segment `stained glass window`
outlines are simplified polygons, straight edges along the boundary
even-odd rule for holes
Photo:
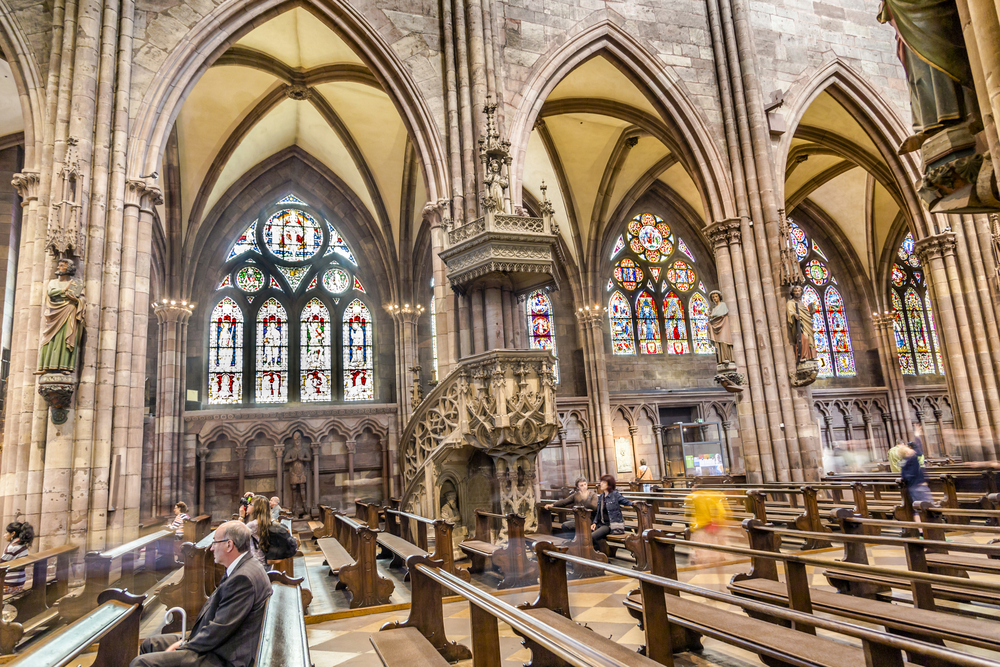
[[[707,337],[707,315],[710,309],[704,293],[708,290],[690,263],[695,260],[691,247],[684,240],[673,233],[669,224],[653,213],[640,213],[628,222],[626,234],[617,239],[611,258],[616,260],[606,290],[612,293],[608,309],[612,333],[612,347],[615,354],[636,354],[636,344],[642,354],[658,354],[666,350],[669,354],[714,353],[714,347]],[[678,296],[696,290],[700,293],[689,298]],[[692,318],[690,336],[687,323],[689,312]]]
[[[222,280],[217,287],[216,290],[221,290],[225,288],[232,287],[232,283],[230,275],[227,274]]]
[[[554,318],[552,304],[548,295],[543,290],[537,290],[528,296],[526,306],[528,320],[529,348],[536,349],[551,350],[553,355],[558,355],[557,351],[554,330]],[[558,359],[553,367],[554,377],[558,383]]]
[[[813,316],[814,338],[819,369],[817,376],[823,378],[856,376],[856,370],[849,324],[841,292],[835,286],[837,282],[828,265],[829,260],[816,240],[811,238],[807,232],[793,221],[789,221],[790,237],[800,262],[800,267],[807,282],[803,289],[803,303],[815,304],[817,309]]]
[[[630,291],[635,289],[642,281],[643,277],[643,272],[636,262],[628,258],[623,258],[615,268],[613,273],[614,277],[625,289]]]
[[[243,402],[243,392],[242,388],[244,319],[242,310],[232,298],[226,296],[216,305],[211,314],[209,326],[209,372],[208,403],[213,404],[234,404]]]
[[[370,311],[360,299],[354,299],[345,308],[343,320],[344,399],[350,401],[374,399],[373,356],[373,329]]]
[[[685,309],[678,295],[671,290],[664,298],[663,304],[665,327],[665,341],[668,354],[684,354],[689,352],[689,344],[686,331],[685,314]]]
[[[430,284],[432,294],[429,306],[429,312],[432,355],[432,381],[436,382],[438,380],[439,364],[438,347],[435,300],[434,293],[435,280],[431,277]]]
[[[711,310],[707,298],[700,293],[695,293],[691,298],[689,303],[692,340],[695,354],[714,354],[715,350],[713,342],[709,340],[708,321]]]
[[[365,400],[374,399],[374,326],[369,308],[358,298],[344,308],[338,295],[354,290],[365,291],[353,267],[357,263],[345,240],[328,220],[297,197],[290,195],[275,204],[237,238],[220,273],[229,295],[213,308],[209,323],[208,401],[213,404],[319,402],[342,400]],[[343,386],[334,379],[343,376]]]
[[[313,297],[302,309],[300,320],[300,362],[301,384],[300,393],[302,402],[328,401],[332,399],[332,330],[330,314],[325,304],[318,298]]]
[[[334,267],[325,272],[323,276],[323,283],[325,288],[332,293],[337,294],[345,292],[351,286],[351,280],[350,276],[346,271],[339,267]]]
[[[659,324],[655,302],[649,292],[642,292],[636,300],[636,311],[638,319],[639,347],[642,354],[658,354],[662,352]]]
[[[837,288],[831,285],[826,290],[825,299],[828,327],[831,343],[831,352],[833,359],[835,371],[838,377],[851,377],[856,375],[856,370],[848,323],[841,294]]]
[[[625,240],[623,235],[619,235],[614,246],[610,256],[611,260],[620,253],[625,247]]]
[[[890,289],[893,313],[893,327],[898,357],[901,370],[904,375],[915,375],[916,371],[913,365],[911,348],[901,299],[896,291]]]
[[[237,286],[244,291],[251,293],[259,291],[264,285],[264,274],[260,269],[254,266],[244,266],[237,272],[236,279]]]
[[[688,291],[692,289],[697,278],[695,271],[688,266],[686,262],[679,260],[671,265],[666,274],[667,279],[678,289],[683,292]]]
[[[926,286],[919,259],[915,253],[915,243],[911,233],[907,233],[899,244],[890,273],[888,289],[895,319],[894,324],[900,367],[903,373],[908,375],[945,374],[944,366],[929,293]]]
[[[636,355],[635,341],[631,311],[628,300],[621,292],[615,291],[609,301],[608,311],[611,328],[612,347],[615,355]]]
[[[287,403],[288,387],[288,351],[289,343],[287,314],[285,309],[273,296],[262,304],[257,315],[256,344],[256,403]]]
[[[315,256],[319,251],[323,242],[323,233],[319,223],[315,218],[299,208],[287,208],[279,211],[270,216],[263,226],[262,231],[264,244],[277,259],[286,261],[299,262],[305,261]]]
[[[643,213],[636,216],[628,223],[628,240],[630,249],[641,259],[654,263],[663,262],[673,253],[673,236],[669,227],[661,218],[650,213]]]

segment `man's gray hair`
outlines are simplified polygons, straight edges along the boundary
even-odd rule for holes
[[[223,524],[225,538],[231,540],[239,553],[244,553],[248,551],[250,547],[252,536],[250,529],[240,521],[230,521]]]

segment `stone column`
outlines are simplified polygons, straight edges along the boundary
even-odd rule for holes
[[[884,427],[887,435],[889,448],[893,447],[896,437],[897,437],[894,433],[892,426],[892,421],[890,415],[884,412],[882,415]]]
[[[731,426],[731,422],[727,420],[723,420],[720,425],[723,435],[723,443],[726,448],[726,451],[728,455],[730,472],[734,469],[733,454],[730,437],[729,430]]]
[[[721,291],[730,309],[730,325],[733,336],[734,356],[739,369],[746,373],[748,386],[744,393],[750,395],[737,399],[737,415],[745,472],[750,483],[776,480],[773,459],[768,444],[769,438],[759,361],[753,335],[753,309],[750,303],[746,273],[743,264],[741,221],[737,218],[714,223],[705,231],[713,243],[716,259],[716,268]]]
[[[597,478],[596,469],[593,463],[594,459],[592,447],[592,443],[590,439],[591,430],[585,426],[581,429],[581,433],[583,440],[583,445],[586,473],[588,478],[593,480]]]
[[[505,348],[504,329],[504,313],[502,301],[502,293],[500,285],[496,283],[491,283],[484,286],[483,292],[484,298],[485,319],[483,325],[486,341],[486,351]]]
[[[320,487],[320,458],[321,446],[319,442],[315,442],[310,444],[312,455],[313,481],[312,507],[318,508],[321,496]]]
[[[346,440],[348,474],[348,482],[347,486],[350,490],[350,497],[346,501],[352,504],[356,497],[354,489],[354,460],[356,449],[356,440]]]
[[[632,468],[634,477],[638,468],[638,457],[636,453],[637,447],[637,436],[639,429],[637,425],[631,425],[628,427],[631,445],[633,464]]]
[[[381,438],[380,440],[382,459],[382,470],[383,500],[388,502],[392,495],[392,489],[390,481],[390,461],[389,444],[387,438]]]
[[[614,469],[614,450],[606,367],[604,353],[604,334],[602,326],[604,319],[603,313],[588,307],[578,309],[576,314],[580,327],[580,338],[583,344],[584,365],[591,410],[593,416],[595,436],[592,448],[594,469],[596,474],[602,467],[606,470]]]
[[[198,458],[198,514],[205,514],[206,487],[206,467],[209,450],[208,446],[199,443],[196,451]]]
[[[474,355],[474,348],[472,338],[472,326],[471,319],[472,315],[471,302],[471,295],[468,293],[461,293],[454,296],[458,303],[458,334],[460,349],[459,359]]]
[[[898,325],[906,326],[901,322],[897,323],[895,314],[889,310],[883,316],[873,312],[872,320],[876,330],[878,351],[883,372],[886,381],[888,397],[888,408],[900,430],[907,440],[912,440],[912,425],[907,417],[907,394],[898,359],[898,351],[896,347],[894,326]]]
[[[848,412],[844,414],[845,430],[845,441],[853,440],[853,416]]]
[[[869,453],[873,461],[876,457],[877,453],[877,444],[872,425],[872,420],[870,412],[864,412],[862,417],[865,430]]]
[[[512,311],[514,334],[513,348],[517,349],[528,349],[529,345],[527,331],[527,320],[525,308],[526,297],[518,296],[512,298]]]
[[[461,355],[458,346],[458,338],[455,331],[456,311],[455,299],[446,276],[446,266],[438,255],[445,247],[445,235],[447,226],[450,222],[449,215],[449,204],[447,199],[440,199],[435,202],[428,202],[423,209],[423,217],[430,223],[432,266],[434,282],[432,298],[434,302],[438,350],[438,380],[445,378]]]
[[[164,515],[179,499],[177,489],[180,469],[181,441],[183,434],[183,417],[186,398],[186,381],[187,329],[193,306],[184,300],[164,300],[152,305],[159,324],[159,345],[157,379],[157,401],[153,475],[154,485],[154,515]]]
[[[472,349],[474,354],[479,354],[487,351],[487,343],[485,321],[485,313],[484,292],[482,286],[475,286],[471,292],[471,325]]]
[[[977,412],[977,402],[982,403],[981,390],[978,402],[974,396],[967,365],[953,293],[944,256],[946,248],[954,249],[955,235],[949,231],[919,240],[915,245],[915,249],[925,270],[925,277],[931,292],[932,302],[936,309],[935,320],[938,325],[946,359],[946,370],[953,393],[952,402],[956,423],[959,429],[981,430]],[[966,460],[983,460],[983,448],[979,442],[970,443],[960,435],[955,443],[947,442],[958,449]],[[968,332],[968,321],[963,321],[964,331]]]
[[[571,483],[567,474],[566,465],[567,456],[566,437],[566,429],[560,425],[557,434],[558,441],[560,446],[561,466],[560,472],[566,486],[571,484]],[[541,468],[541,461],[539,460],[537,465]],[[539,479],[541,475],[539,472]]]
[[[283,456],[285,449],[285,445],[282,443],[278,443],[272,446],[275,455],[277,468],[276,469],[276,495],[285,500],[287,495],[284,493]]]
[[[507,349],[516,349],[514,331],[515,326],[514,317],[515,308],[511,304],[516,303],[512,296],[511,290],[507,286],[503,286],[501,292],[501,296],[503,316],[503,327],[504,343],[503,347]]]
[[[239,443],[233,449],[234,453],[238,462],[238,494],[241,498],[245,493],[245,457],[248,449],[246,443]]]

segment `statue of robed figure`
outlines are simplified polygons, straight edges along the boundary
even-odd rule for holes
[[[818,311],[815,303],[804,304],[802,300],[803,290],[801,284],[793,284],[790,289],[790,298],[786,303],[786,314],[789,337],[794,350],[797,363],[796,371],[791,374],[793,386],[805,386],[815,381],[818,371],[817,359],[814,336],[813,315]]]
[[[43,327],[37,374],[54,373],[71,374],[76,371],[80,338],[83,330],[82,324],[85,312],[84,281],[75,277],[76,267],[71,259],[61,259],[57,261],[56,278],[49,281],[46,291]]]
[[[708,324],[709,324],[708,337],[714,343],[718,367],[728,367],[735,365],[732,337],[729,320],[729,311],[720,291],[716,290],[708,294],[714,306],[709,315]]]

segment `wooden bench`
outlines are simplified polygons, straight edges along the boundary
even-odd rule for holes
[[[348,517],[339,514],[336,519],[350,532],[343,542],[333,538],[325,538],[318,540],[318,545],[324,556],[326,565],[330,567],[330,574],[338,577],[337,589],[346,588],[351,595],[350,608],[366,607],[387,604],[394,589],[394,582],[378,574],[376,559],[377,532]]]
[[[66,622],[73,622],[96,607],[98,597],[103,590],[111,587],[110,575],[112,566],[115,560],[121,560],[121,574],[116,586],[126,589],[136,589],[136,565],[137,555],[145,549],[144,572],[152,576],[157,576],[173,565],[174,543],[174,532],[166,528],[104,552],[89,552],[84,557],[86,580],[83,589],[79,595],[62,597],[56,605],[61,619]]]
[[[181,581],[175,584],[169,584],[160,589],[159,598],[167,608],[179,607],[183,608],[188,619],[195,619],[210,595],[207,580],[214,572],[215,566],[214,557],[210,549],[215,533],[211,533],[195,544],[186,541],[182,546],[183,575]],[[178,614],[171,622],[164,626],[161,633],[178,633],[181,628],[181,620]]]
[[[392,553],[393,559],[389,566],[405,566],[406,560],[412,556],[429,556],[443,562],[446,571],[467,581],[471,580],[469,571],[457,567],[454,560],[454,546],[452,534],[454,524],[440,519],[433,520],[413,514],[385,507],[387,532],[378,532],[377,542],[384,552]],[[427,551],[428,546],[427,531],[428,525],[433,529],[434,539],[434,551],[429,555]],[[413,544],[409,539],[411,521],[417,525],[418,544]],[[408,569],[403,581],[409,581]],[[393,534],[393,530],[399,531]]]
[[[498,570],[502,576],[497,588],[502,589],[532,585],[537,582],[537,566],[529,558],[524,529],[525,525],[525,517],[512,513],[501,515],[479,509],[475,511],[475,534],[468,540],[462,542],[458,545],[469,557],[471,562],[470,573],[484,573],[488,560],[493,569]],[[502,520],[506,521],[507,537],[507,544],[503,546],[493,543],[491,525],[494,520]]]
[[[663,665],[673,666],[674,651],[701,650],[700,637],[707,636],[758,654],[766,664],[808,667],[838,667],[863,664],[869,667],[903,666],[903,651],[921,659],[938,660],[947,665],[984,665],[981,658],[859,626],[812,615],[803,612],[682,583],[671,577],[630,570],[612,565],[600,565],[606,572],[637,579],[640,587],[626,598],[625,607],[641,621],[646,640],[645,655]],[[546,617],[558,612],[568,618],[569,602],[566,574],[567,564],[586,562],[548,543],[538,543],[535,548],[540,570],[540,596],[529,608],[547,610]],[[755,616],[771,617],[793,625],[794,629],[734,612],[687,597],[679,597],[683,594],[735,606]],[[824,636],[816,636],[816,629],[860,640],[861,648]],[[565,634],[575,639],[586,637],[586,629],[564,625]],[[669,571],[670,564],[656,562],[660,550],[652,550],[655,569]],[[536,656],[535,647],[525,640]],[[682,540],[668,540],[680,545]]]
[[[268,600],[261,631],[254,667],[312,667],[307,637],[300,585],[302,580],[288,577],[281,573],[272,571],[268,573],[272,588],[272,594]]]
[[[448,663],[472,658],[475,667],[499,667],[502,663],[498,622],[502,621],[522,636],[529,637],[540,648],[532,656],[532,665],[571,665],[575,667],[654,667],[654,662],[592,632],[585,630],[585,640],[570,638],[562,628],[553,626],[459,579],[444,570],[441,562],[416,555],[407,560],[407,567],[412,574],[413,594],[409,617],[405,622],[389,622],[371,637],[371,642],[385,667],[445,667]],[[445,589],[457,593],[469,602],[472,652],[465,646],[447,641],[442,604]],[[543,662],[542,651],[559,658],[558,662]]]
[[[336,510],[324,505],[319,506],[322,524],[322,527],[313,530],[313,538],[316,539],[334,537],[336,529],[334,517]]]
[[[580,505],[572,508],[546,508],[544,503],[538,502],[536,506],[538,520],[537,525],[538,529],[536,533],[526,535],[526,539],[531,545],[541,541],[566,547],[569,552],[582,558],[604,563],[608,563],[608,555],[595,549],[592,537],[591,522],[591,511]],[[552,535],[552,514],[570,512],[574,513],[575,531],[573,538],[560,537]],[[600,570],[581,566],[572,568],[573,578],[580,578],[600,575]]]
[[[13,660],[9,665],[19,667],[62,667],[87,651],[92,644],[99,642],[98,652],[93,664],[102,667],[128,667],[130,661],[138,655],[140,622],[145,596],[135,596],[119,589],[107,589],[98,595],[95,607],[68,626],[46,637]]]
[[[356,509],[355,520],[365,524],[372,530],[380,530],[380,521],[381,507],[374,503],[367,503],[357,499],[355,502]]]
[[[7,598],[6,602],[13,605],[21,622],[0,620],[0,655],[10,655],[25,634],[29,634],[40,627],[50,624],[58,618],[58,612],[51,606],[68,592],[71,559],[78,552],[78,545],[63,545],[0,564],[0,581],[5,579],[8,571],[24,569],[32,566],[32,586],[21,593]],[[48,581],[48,566],[51,559],[56,560],[55,577],[52,581]]]
[[[197,543],[210,532],[211,515],[198,515],[193,519],[185,519],[183,526],[183,542]]]

